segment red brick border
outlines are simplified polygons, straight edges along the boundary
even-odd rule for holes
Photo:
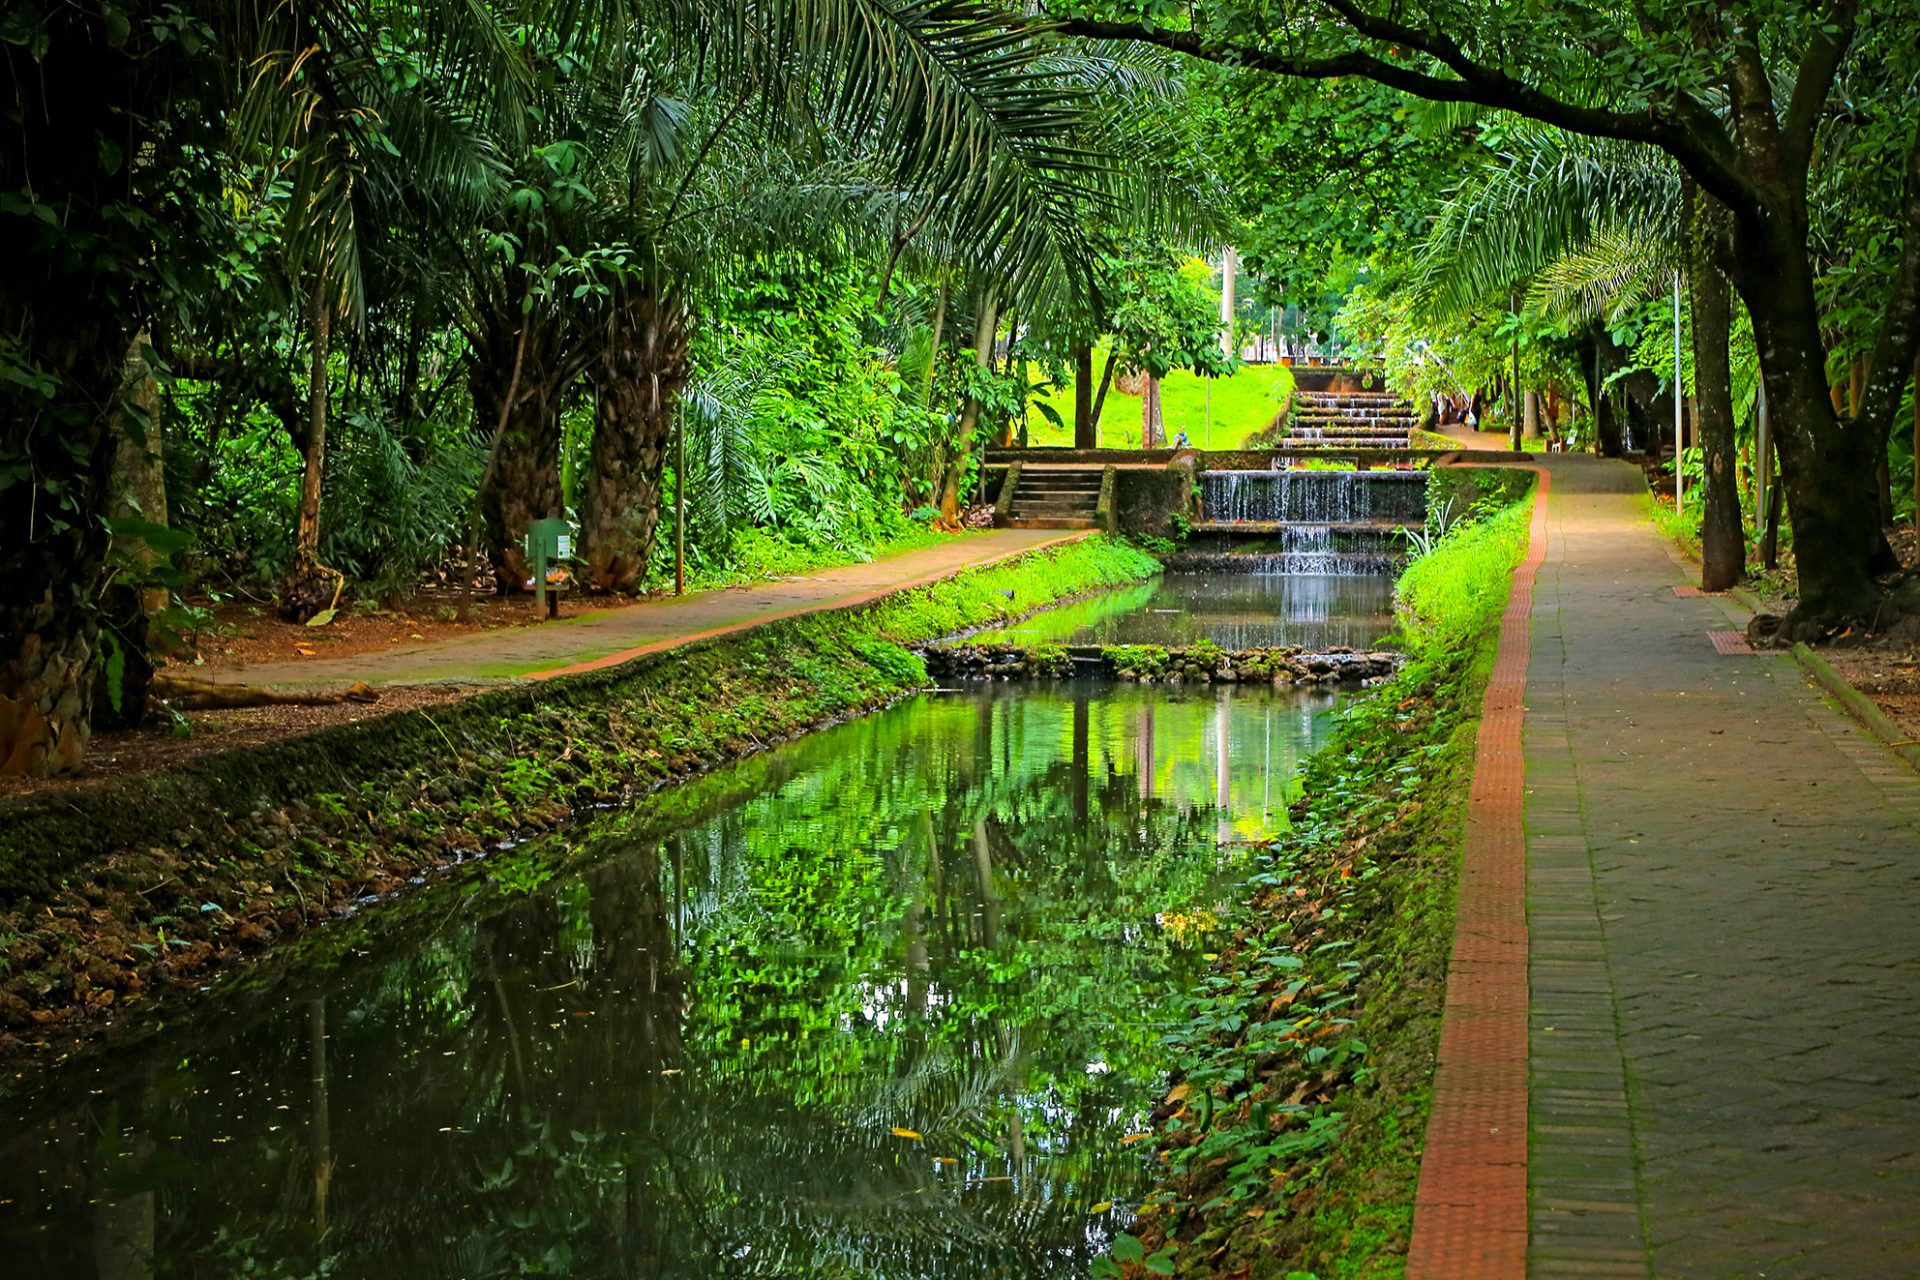
[[[1540,467],[1526,555],[1515,571],[1490,681],[1485,692],[1467,820],[1433,1101],[1424,1147],[1406,1275],[1409,1280],[1512,1280],[1526,1273],[1528,1234],[1528,939],[1525,896],[1525,853],[1522,731],[1534,582],[1545,555],[1547,502],[1552,475]]]

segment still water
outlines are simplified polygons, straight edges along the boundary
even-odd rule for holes
[[[1188,645],[1204,638],[1225,649],[1297,645],[1311,649],[1370,647],[1394,629],[1392,578],[1382,575],[1197,573],[1166,575],[1151,582],[1048,610],[1008,627],[969,637],[982,642]]]
[[[1179,993],[1198,979],[1249,870],[1248,837],[1283,825],[1298,765],[1328,730],[1327,694],[1071,685],[928,694],[721,771],[599,825],[577,869],[530,889],[450,884],[418,894],[408,941],[374,947],[326,977],[291,978],[222,998],[145,1048],[58,1073],[42,1096],[0,1103],[0,1273],[10,1278],[660,1276],[1081,1277],[1151,1181],[1151,1143],[1137,1141],[1166,1067],[1157,1044]]]

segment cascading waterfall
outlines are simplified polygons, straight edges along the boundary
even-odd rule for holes
[[[1426,473],[1415,471],[1263,471],[1210,471],[1201,476],[1201,520],[1195,524],[1195,538],[1174,564],[1182,570],[1271,574],[1381,574],[1393,572],[1404,559],[1406,545],[1401,530],[1424,526]]]
[[[1425,519],[1425,472],[1410,471],[1267,471],[1208,471],[1201,476],[1203,518],[1210,522],[1250,522],[1322,525],[1371,522],[1420,523]]]

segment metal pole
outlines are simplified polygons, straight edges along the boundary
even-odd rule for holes
[[[1675,498],[1676,514],[1684,511],[1683,434],[1683,392],[1681,318],[1681,271],[1676,269],[1673,284],[1674,380],[1675,464]]]
[[[684,439],[684,415],[675,410],[675,468],[676,478],[675,555],[676,595],[685,595],[685,519],[686,477]]]
[[[1756,418],[1756,446],[1757,456],[1755,470],[1756,479],[1755,518],[1756,530],[1764,526],[1772,482],[1772,450],[1770,434],[1770,416],[1763,379],[1757,389]]]
[[[1510,391],[1512,409],[1510,435],[1510,449],[1515,452],[1522,452],[1522,418],[1520,380],[1520,350],[1518,320],[1520,305],[1520,294],[1515,290],[1512,295],[1513,310],[1516,322],[1513,340],[1513,382]]]

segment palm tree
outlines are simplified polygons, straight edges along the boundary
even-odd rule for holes
[[[740,121],[766,139],[823,129],[859,143],[894,188],[921,192],[979,271],[1019,302],[1084,287],[1090,271],[1081,211],[1104,204],[1118,166],[1075,142],[1093,106],[1085,93],[1046,74],[1038,39],[974,0],[738,0],[701,6],[666,0],[605,4],[432,0],[401,7],[346,0],[243,9],[197,0],[153,11],[82,0],[26,15],[8,31],[20,53],[0,63],[0,89],[16,107],[16,126],[0,135],[0,253],[8,263],[0,299],[0,488],[19,486],[0,511],[0,771],[48,773],[76,767],[88,741],[97,624],[93,607],[108,540],[103,521],[127,346],[166,297],[169,261],[204,251],[178,210],[222,199],[220,190],[169,190],[180,157],[221,144],[225,122],[239,126],[228,146],[272,164],[289,155],[299,224],[291,238],[288,278],[302,282],[313,338],[300,561],[316,566],[329,346],[360,322],[362,258],[396,206],[406,222],[452,222],[489,203],[505,168],[526,153],[536,54],[557,48],[581,68],[619,67],[675,57],[690,82],[740,95]],[[522,286],[513,340],[476,346],[474,383],[509,438],[525,392],[512,370],[539,374],[541,395],[565,388],[568,365],[590,363],[542,337],[572,298]],[[544,502],[546,422],[526,431],[533,467],[496,466],[490,491],[535,481],[527,511]],[[476,177],[460,200],[437,207],[409,188]],[[523,515],[501,502],[496,544],[517,543]],[[644,249],[672,238],[640,218],[624,238]],[[567,263],[557,246],[532,262],[549,282]],[[653,382],[663,371],[624,362],[617,376]],[[640,344],[670,366],[678,341]],[[659,253],[669,281],[682,280],[685,263]]]
[[[1544,125],[1520,130],[1506,153],[1468,177],[1437,210],[1431,239],[1421,261],[1416,292],[1432,316],[1461,315],[1522,285],[1535,312],[1589,325],[1596,358],[1606,351],[1606,322],[1663,292],[1674,273],[1684,271],[1690,287],[1696,388],[1696,422],[1706,470],[1702,578],[1705,589],[1721,591],[1745,575],[1745,547],[1735,469],[1735,439],[1730,370],[1731,290],[1724,269],[1727,230],[1723,208],[1693,188],[1661,154],[1618,142],[1580,137]],[[1598,363],[1582,361],[1595,370],[1589,386],[1597,421],[1603,408]]]

